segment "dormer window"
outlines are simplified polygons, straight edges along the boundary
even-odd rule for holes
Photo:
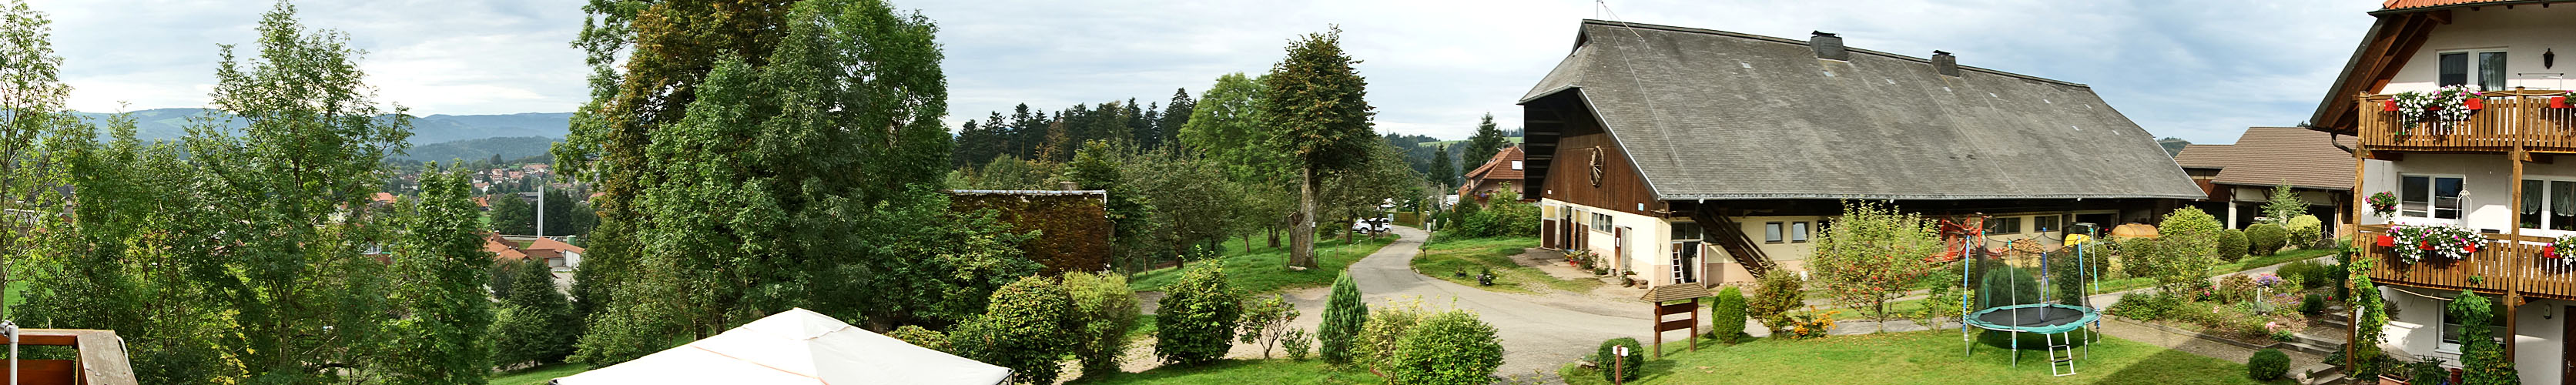
[[[2506,89],[2507,69],[2507,53],[2500,50],[2491,51],[2464,51],[2444,52],[2439,54],[2439,84],[2446,87],[2460,85],[2477,85],[2482,90],[2492,91]]]
[[[1523,161],[1514,160],[1516,161],[1511,161],[1510,166],[1512,170],[1523,170]]]

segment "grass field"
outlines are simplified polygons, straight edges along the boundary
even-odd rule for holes
[[[1641,379],[1629,384],[1878,384],[1883,383],[1983,385],[2002,384],[2261,384],[2246,377],[2244,365],[2151,345],[2106,337],[2076,362],[2078,374],[2053,378],[2042,351],[2025,351],[2018,367],[2012,365],[2012,356],[2007,349],[1977,344],[1973,355],[1964,356],[1959,335],[1955,330],[1826,337],[1812,340],[1761,339],[1732,346],[1702,340],[1700,351],[1691,352],[1671,342],[1663,359],[1645,362]],[[1600,372],[1569,365],[1558,372],[1572,384],[1607,384]]]
[[[1384,384],[1385,380],[1364,371],[1335,369],[1318,359],[1295,361],[1284,359],[1263,360],[1226,360],[1194,367],[1162,367],[1139,373],[1119,373],[1097,378],[1080,378],[1068,383],[1101,385],[1120,384],[1211,384],[1230,385],[1311,384]]]
[[[1297,271],[1285,269],[1288,253],[1285,247],[1277,248],[1261,247],[1257,241],[1254,248],[1247,250],[1239,243],[1228,243],[1223,255],[1215,260],[1192,262],[1189,267],[1212,263],[1221,264],[1226,268],[1225,274],[1238,290],[1252,294],[1273,292],[1279,290],[1330,285],[1349,265],[1394,241],[1396,237],[1388,236],[1379,239],[1357,238],[1347,243],[1340,241],[1338,237],[1318,240],[1316,247],[1320,269]],[[1136,291],[1156,291],[1180,278],[1182,274],[1178,268],[1165,268],[1140,273],[1130,278],[1130,288]]]
[[[1423,247],[1422,253],[1411,261],[1412,268],[1422,274],[1464,285],[1494,291],[1528,293],[1540,292],[1542,288],[1579,292],[1588,291],[1603,284],[1595,279],[1559,280],[1536,268],[1523,266],[1509,258],[1537,245],[1538,239],[1526,237],[1451,240],[1435,240]],[[1496,278],[1496,286],[1479,286],[1473,275],[1490,268]],[[1466,273],[1468,277],[1460,277],[1455,273]]]
[[[2272,256],[2248,256],[2237,262],[2214,265],[2210,270],[2209,276],[2215,276],[2238,273],[2243,271],[2302,260],[2330,256],[2338,251],[2331,249],[2299,249],[2279,252]],[[2155,286],[2153,278],[2133,277],[2100,281],[2098,289],[2087,288],[2089,293],[2098,294],[2145,288]],[[1920,307],[1922,298],[1889,302],[1889,309],[1911,310]],[[1807,297],[1813,299],[1824,299],[1829,297],[1830,293],[1821,289],[1812,289],[1807,291]],[[1810,281],[1810,288],[1818,284]],[[2098,306],[2106,306],[2109,304],[2094,304]]]
[[[489,385],[542,385],[553,379],[580,373],[589,370],[587,366],[580,364],[557,364],[498,374],[490,378]]]

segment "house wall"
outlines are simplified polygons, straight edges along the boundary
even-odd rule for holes
[[[2379,93],[2433,90],[2438,87],[2439,54],[2445,52],[2501,49],[2507,53],[2506,85],[2542,89],[2565,90],[2576,85],[2566,80],[2554,79],[2545,74],[2520,75],[2519,73],[2564,73],[2568,69],[2543,67],[2542,58],[2544,52],[2558,48],[2571,48],[2569,40],[2576,37],[2576,23],[2566,22],[2576,19],[2576,7],[2521,6],[2508,9],[2498,5],[2471,9],[2465,8],[2451,9],[2452,22],[2434,27],[2423,44]],[[2576,56],[2561,59],[2576,60]],[[2563,60],[2558,65],[2570,64]]]
[[[2228,201],[2230,210],[2223,212],[2209,212],[2233,228],[2239,228],[2236,223],[2250,221],[2265,214],[2258,210],[2251,211],[2238,209],[2243,204],[2262,204],[2270,202],[2271,187],[2236,186],[2222,185],[2230,196]],[[2335,191],[2308,189],[2294,189],[2304,203],[2311,206],[2332,206],[2338,209],[2334,211],[2321,212],[2311,209],[2309,214],[2317,217],[2322,223],[2345,223],[2340,208],[2351,204],[2349,197]]]
[[[1662,218],[1544,198],[1540,202],[1541,206],[1573,211],[1574,220],[1566,225],[1575,227],[1575,236],[1586,239],[1585,249],[1602,256],[1618,256],[1622,240],[1614,234],[1615,228],[1626,227],[1628,232],[1624,242],[1626,256],[1611,267],[1623,271],[1635,271],[1640,279],[1659,284],[1665,282],[1654,278],[1667,276],[1671,273],[1669,259],[1660,257],[1670,250],[1665,244],[1671,228]],[[1593,213],[1609,215],[1613,231],[1598,231],[1593,230]],[[1658,272],[1665,275],[1651,275]]]
[[[2505,233],[2515,225],[2516,215],[2512,212],[2513,189],[2519,182],[2511,177],[2511,161],[2503,154],[2410,154],[2399,161],[2371,161],[2364,164],[2364,180],[2360,194],[2364,197],[2381,192],[2395,193],[2401,175],[2415,174],[2463,177],[2464,189],[2463,218],[2459,220],[2408,217],[2380,218],[2375,215],[2362,215],[2362,224],[2400,223],[2430,225],[2447,224]],[[2576,163],[2558,162],[2552,164],[2524,163],[2524,179],[2576,180]],[[2548,237],[2576,235],[2576,231],[2564,231],[2541,229],[2523,229],[2521,234]]]
[[[2440,346],[2439,325],[2443,310],[2458,293],[2419,289],[2405,289],[2381,286],[2381,294],[2396,315],[2383,329],[2386,339],[2380,343],[2389,353],[2409,357],[2420,355],[2437,357],[2443,360],[2446,367],[2458,367],[2459,352]],[[2559,383],[2563,374],[2558,369],[2567,358],[2562,342],[2565,336],[2566,308],[2576,302],[2535,299],[2515,309],[2513,333],[2514,362],[2524,384]]]
[[[1541,206],[1576,212],[1573,225],[1580,229],[1577,235],[1589,241],[1586,249],[1600,255],[1614,255],[1619,242],[1612,232],[1590,231],[1591,213],[1605,213],[1611,217],[1613,226],[1624,226],[1630,229],[1624,244],[1628,249],[1615,268],[1635,272],[1635,277],[1652,285],[1671,284],[1673,268],[1695,268],[1702,283],[1717,285],[1745,285],[1758,281],[1735,258],[1718,247],[1703,244],[1699,266],[1674,266],[1671,258],[1674,248],[1671,232],[1674,224],[1694,222],[1686,218],[1666,218],[1634,214],[1542,198]],[[1817,238],[1821,236],[1824,225],[1837,216],[1817,215],[1730,217],[1784,273],[1804,275]],[[2065,226],[2075,223],[2074,216],[2082,214],[2120,214],[2118,209],[1998,214],[1993,218],[2022,218],[2018,233],[1990,235],[1991,242],[1997,247],[2006,242],[2028,239],[2053,242],[2063,239]],[[1769,222],[1783,222],[1783,240],[1777,243],[1765,242],[1766,227]],[[2037,216],[2061,216],[2059,227],[2046,232],[2037,231]],[[1800,242],[1790,232],[1799,221],[1809,223],[1808,241]]]

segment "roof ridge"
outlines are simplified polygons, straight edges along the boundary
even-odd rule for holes
[[[1703,34],[1739,38],[1802,46],[1810,46],[1808,42],[1799,40],[1763,35],[1686,27],[1594,19],[1584,19],[1583,24],[1631,28],[1643,28],[1673,32]],[[2087,84],[2071,82],[1968,65],[1956,65],[1960,69],[2076,87],[2091,88]],[[1846,51],[1869,54],[1896,59],[1922,63],[1928,65],[1932,63],[1930,59],[1886,52],[1845,46]]]

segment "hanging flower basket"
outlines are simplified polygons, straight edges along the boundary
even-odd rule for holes
[[[2399,114],[2401,129],[2397,131],[2397,135],[2408,135],[2407,130],[2427,122],[2457,122],[2467,120],[2472,112],[2483,108],[2482,97],[2474,86],[2458,85],[2427,92],[2406,92],[2395,94],[2384,106],[2393,105]]]
[[[2392,251],[2402,262],[2410,264],[2417,263],[2427,258],[2440,258],[2452,260],[2463,260],[2477,251],[2487,240],[2483,234],[2463,227],[2448,225],[2414,225],[2392,224],[2388,233],[2397,247],[2392,247]]]
[[[2397,197],[2391,193],[2383,191],[2370,196],[2367,201],[2376,216],[2383,218],[2388,218],[2396,211],[2397,201]]]

